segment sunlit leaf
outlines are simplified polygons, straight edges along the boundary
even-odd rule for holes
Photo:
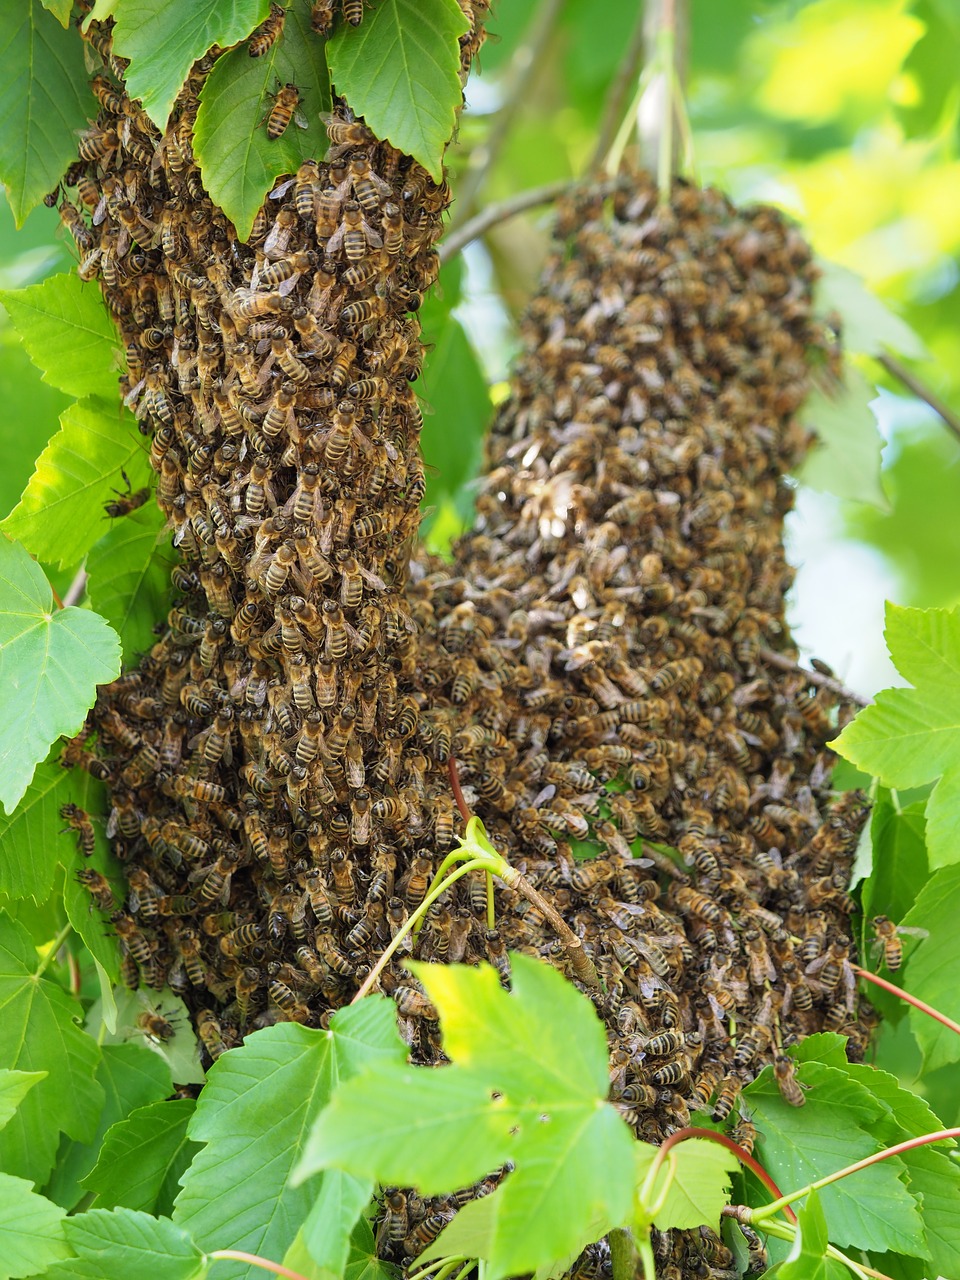
[[[7,1124],[28,1092],[48,1074],[46,1071],[30,1072],[2,1068],[0,1072],[0,1129]]]
[[[316,1031],[286,1022],[249,1035],[243,1045],[221,1056],[210,1071],[189,1130],[189,1138],[206,1144],[187,1170],[173,1219],[189,1229],[202,1248],[235,1247],[269,1257],[281,1256],[293,1240],[319,1192],[322,1181],[314,1176],[301,1185],[288,1185],[290,1174],[299,1160],[312,1123],[341,1079],[350,1077],[373,1061],[403,1062],[407,1052],[396,1030],[394,1005],[381,996],[343,1010],[333,1017],[329,1031]],[[253,1280],[257,1273],[244,1264],[230,1263],[223,1266],[224,1280]]]
[[[193,145],[207,191],[236,226],[240,239],[247,239],[257,212],[279,175],[294,172],[305,158],[322,158],[329,142],[319,114],[330,110],[330,89],[324,57],[324,45],[310,30],[310,0],[295,0],[287,10],[283,34],[263,57],[250,59],[246,46],[240,46],[219,59],[201,91]],[[267,138],[264,116],[268,116],[278,84],[294,83],[300,91],[300,112],[308,127],[302,130],[294,119],[278,139]],[[268,207],[277,211],[280,201]]]
[[[441,179],[443,151],[452,134],[461,98],[458,37],[469,28],[463,13],[454,0],[384,0],[368,10],[360,27],[341,23],[328,43],[328,63],[335,88],[378,136],[419,161],[438,183]]]
[[[35,1193],[29,1181],[0,1172],[0,1280],[36,1275],[58,1259],[69,1257],[70,1252],[64,1237],[63,1222],[65,1210],[44,1197]]]
[[[794,1107],[783,1101],[769,1065],[743,1092],[759,1134],[756,1156],[781,1189],[796,1189],[880,1150],[883,1144],[874,1136],[875,1127],[887,1108],[845,1071],[816,1062],[805,1062],[798,1068],[797,1079],[807,1086],[804,1107]],[[904,1183],[905,1167],[895,1156],[824,1188],[820,1193],[831,1241],[840,1246],[891,1250],[922,1257],[926,1248],[917,1204]]]
[[[107,531],[103,504],[125,489],[123,471],[135,489],[147,484],[151,475],[147,453],[131,416],[120,412],[119,406],[97,399],[88,399],[69,406],[61,416],[61,426],[37,460],[36,469],[19,504],[0,526],[7,534],[21,541],[31,553],[46,562],[63,566],[75,566]]]
[[[34,470],[37,457],[59,425],[59,415],[70,403],[69,399],[54,388],[44,384],[12,330],[8,327],[0,340],[0,400],[5,410],[0,417],[0,451],[4,464],[0,472],[0,521],[15,507]]]
[[[103,1090],[94,1078],[100,1051],[94,1040],[79,1028],[82,1007],[45,975],[37,980],[38,955],[31,938],[20,926],[0,917],[0,1043],[0,1066],[22,1071],[47,1073],[24,1097],[15,1114],[0,1134],[0,1168],[43,1185],[53,1165],[61,1132],[82,1142],[92,1138],[103,1101]]]
[[[145,1213],[123,1208],[111,1211],[96,1209],[67,1218],[64,1228],[68,1243],[78,1256],[78,1264],[71,1261],[58,1264],[48,1272],[49,1280],[91,1280],[92,1275],[104,1280],[129,1280],[133,1277],[148,1277],[152,1280],[197,1280],[206,1273],[206,1264],[202,1254],[184,1231],[167,1218],[154,1218]],[[88,1264],[94,1264],[98,1270],[91,1271]]]
[[[665,1198],[653,1221],[659,1230],[682,1229],[705,1225],[718,1230],[721,1210],[730,1200],[730,1173],[740,1168],[738,1158],[721,1144],[695,1137],[679,1143],[671,1149],[675,1165],[675,1172],[669,1184]],[[644,1144],[637,1144],[638,1180],[646,1174],[653,1149]],[[656,1195],[664,1186],[661,1174],[654,1189]],[[646,1206],[640,1206],[641,1214]]]
[[[168,988],[159,991],[141,988],[136,991],[120,988],[115,991],[116,1023],[114,1030],[100,1031],[99,1024],[103,1019],[104,1011],[100,1005],[94,1005],[88,1016],[88,1028],[106,1044],[123,1044],[131,1041],[143,1045],[166,1062],[175,1084],[202,1084],[206,1078],[200,1063],[196,1036],[192,1028],[191,1015],[183,1000]],[[138,1021],[146,1013],[161,1014],[174,1030],[172,1038],[165,1041],[145,1035]]]
[[[171,1093],[172,1083],[169,1069],[164,1062],[141,1045],[131,1043],[122,1045],[103,1045],[96,1078],[103,1090],[105,1099],[95,1132],[89,1141],[83,1142],[68,1139],[62,1142],[54,1172],[45,1189],[47,1195],[68,1210],[74,1208],[84,1195],[83,1181],[95,1166],[105,1134],[112,1126],[138,1108],[162,1099]]]
[[[97,107],[88,85],[81,43],[73,31],[63,29],[52,14],[45,12],[38,0],[21,0],[5,5],[0,35],[0,65],[4,69],[0,84],[0,178],[7,188],[10,204],[19,227],[27,215],[57,183],[76,155],[77,134],[96,114]]]
[[[74,272],[53,276],[40,283],[20,290],[0,292],[0,300],[8,312],[31,360],[42,372],[43,381],[76,398],[100,395],[108,399],[116,393],[120,342],[117,331],[96,287],[83,282]]]
[[[111,1127],[107,1133],[95,1168],[84,1179],[84,1186],[97,1194],[97,1207],[112,1208],[122,1206],[161,1215],[170,1213],[179,1190],[179,1179],[201,1147],[187,1138],[187,1128],[195,1109],[195,1100],[178,1098],[153,1103],[135,1110]]]
[[[878,776],[888,787],[909,788],[939,779],[928,800],[926,810],[926,844],[931,869],[960,861],[960,610],[925,610],[904,608],[887,603],[885,634],[891,657],[901,675],[916,687],[888,689],[877,694],[874,704],[863,709],[835,741],[834,748],[858,766]]]
[[[37,763],[45,758],[53,742],[62,735],[77,733],[96,695],[96,685],[112,681],[119,673],[119,642],[114,632],[99,616],[75,607],[56,610],[50,588],[41,570],[19,546],[0,537],[0,675],[5,691],[4,717],[0,726],[0,799],[9,814],[25,793]]]
[[[876,396],[876,392],[856,369],[849,367],[845,370],[843,386],[835,396],[816,389],[806,400],[801,411],[803,422],[815,430],[818,438],[798,472],[798,479],[812,487],[846,499],[870,503],[885,510],[890,506],[880,484],[880,457],[883,444],[870,403]]]
[[[960,1021],[960,985],[957,981],[960,963],[960,932],[957,928],[956,908],[960,891],[960,866],[954,864],[939,871],[926,882],[910,912],[901,922],[904,926],[925,929],[930,936],[920,941],[910,957],[906,974],[900,984],[912,994],[956,1021]],[[910,1026],[922,1051],[925,1072],[932,1071],[942,1065],[960,1060],[960,1036],[922,1011],[911,1007],[909,1013]]]
[[[92,549],[87,559],[87,590],[91,606],[112,625],[120,637],[125,663],[130,664],[141,654],[147,651],[155,639],[153,628],[167,610],[170,591],[169,572],[173,562],[168,538],[163,535],[164,516],[154,502],[150,502],[124,517],[117,518],[109,530]]]
[[[826,1250],[829,1243],[826,1220],[817,1192],[811,1192],[798,1208],[798,1233],[788,1258],[776,1272],[782,1280],[845,1280],[849,1273],[843,1264],[826,1256]]]
[[[633,1177],[632,1137],[619,1116],[605,1100],[609,1087],[604,1029],[590,1003],[550,966],[522,955],[512,955],[512,993],[505,992],[491,966],[411,965],[440,1014],[445,1052],[453,1064],[436,1069],[382,1066],[342,1086],[315,1126],[297,1176],[330,1166],[387,1183],[417,1186],[425,1195],[454,1191],[510,1159],[515,1167],[500,1192],[487,1262],[489,1279],[533,1270],[627,1220]]]
[[[126,73],[126,87],[130,97],[141,99],[145,112],[164,130],[173,103],[193,64],[215,44],[228,49],[249,34],[267,16],[270,0],[212,0],[200,5],[157,4],[152,0],[124,0],[124,4],[116,6],[116,24],[112,33],[114,51],[132,62]]]
[[[817,264],[822,273],[817,285],[817,308],[821,315],[835,310],[841,316],[843,344],[846,350],[873,356],[881,355],[886,347],[913,360],[928,358],[930,354],[917,334],[879,298],[872,294],[858,274],[836,263],[818,258]]]

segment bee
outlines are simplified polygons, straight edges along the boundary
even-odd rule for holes
[[[111,886],[105,877],[92,868],[85,867],[79,869],[76,873],[76,879],[87,889],[91,896],[93,904],[100,910],[104,912],[113,912],[116,905]],[[148,962],[152,958],[148,956]]]
[[[248,53],[251,58],[259,58],[270,50],[282,33],[285,19],[285,8],[277,3],[272,3],[268,17],[256,28],[249,38]]]
[[[333,0],[313,0],[311,11],[311,27],[314,32],[322,36],[328,35],[333,25],[334,13],[334,5]],[[331,140],[334,140],[331,133]]]
[[[902,965],[903,951],[900,935],[928,936],[926,930],[895,925],[887,916],[879,915],[872,919],[875,936],[875,950],[882,952],[885,965],[891,972],[895,971]]]
[[[734,1072],[725,1076],[720,1086],[712,1114],[714,1121],[720,1123],[725,1122],[730,1115],[740,1095],[742,1087],[742,1081],[739,1075]]]
[[[76,834],[78,849],[83,856],[90,857],[94,854],[96,839],[93,825],[87,813],[75,804],[69,803],[62,805],[59,811],[60,817],[68,824],[63,831],[73,830]]]
[[[752,927],[744,930],[742,935],[747,953],[750,982],[755,986],[762,987],[768,981],[774,983],[777,979],[777,971],[767,948],[763,935],[760,930]]]
[[[194,880],[202,877],[196,896],[201,907],[208,905],[219,897],[224,906],[229,897],[231,877],[241,859],[240,850],[230,847],[219,856],[214,864],[208,868],[201,868],[191,874],[190,879]]]
[[[362,21],[363,15],[363,0],[342,0],[342,11],[344,19],[351,25],[355,27],[359,26]]]
[[[146,871],[140,868],[130,868],[127,873],[127,878],[130,888],[130,892],[128,900],[130,912],[141,916],[144,920],[151,920],[156,918],[158,914],[158,903],[161,893]]]
[[[223,1029],[215,1014],[210,1009],[199,1009],[196,1015],[195,1023],[198,1035],[206,1051],[211,1059],[215,1061],[227,1051],[228,1047],[223,1036]]]
[[[452,1219],[454,1214],[454,1209],[442,1209],[431,1213],[422,1219],[404,1239],[403,1244],[403,1250],[407,1256],[416,1257],[426,1249]]]
[[[171,1040],[175,1033],[175,1028],[172,1023],[158,1012],[145,1010],[137,1016],[136,1025],[147,1036],[156,1041],[165,1043]]]
[[[117,498],[103,505],[107,516],[111,518],[118,518],[128,514],[142,506],[147,502],[150,496],[150,488],[146,487],[133,491],[126,473],[121,468],[121,474],[127,486],[125,492],[113,491]]]
[[[275,140],[282,136],[292,120],[301,128],[307,129],[307,121],[299,110],[301,99],[300,90],[295,84],[290,83],[280,86],[278,81],[278,87],[273,97],[273,104],[266,117],[266,132],[269,140]]]
[[[333,972],[344,977],[352,977],[356,971],[354,966],[350,962],[338,949],[334,944],[322,931],[318,930],[314,938],[315,947],[322,960],[326,963]]]
[[[261,941],[264,935],[261,926],[255,922],[249,922],[236,928],[225,934],[220,938],[219,947],[224,956],[237,956],[245,950],[255,946]],[[181,933],[181,947],[183,942],[183,933]],[[194,983],[195,986],[203,983]]]
[[[793,1059],[784,1054],[777,1054],[774,1058],[773,1065],[775,1078],[781,1097],[791,1106],[798,1107],[805,1105],[805,1098],[801,1085],[795,1078],[796,1064]]]

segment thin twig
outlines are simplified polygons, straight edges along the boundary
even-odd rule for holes
[[[593,154],[587,167],[587,173],[593,173],[600,169],[604,162],[619,128],[630,89],[637,77],[644,53],[645,43],[645,15],[643,6],[638,6],[638,15],[626,49],[607,93],[602,120]]]
[[[558,181],[525,191],[496,204],[488,206],[455,230],[439,246],[439,256],[441,265],[450,260],[469,243],[483,235],[494,226],[530,209],[553,201],[584,186],[584,179],[571,179]],[[622,176],[589,185],[591,194],[606,196],[633,184],[632,180]]]
[[[666,180],[676,171],[678,155],[677,136],[674,131],[677,97],[684,92],[688,18],[686,0],[647,0],[645,7],[645,63],[648,68],[658,66],[658,73],[647,87],[638,119],[638,130],[643,162],[652,171],[658,173],[662,192]],[[669,60],[664,66],[664,54],[668,54]]]
[[[460,183],[453,223],[455,227],[464,223],[471,213],[479,195],[497,160],[514,122],[526,101],[530,82],[540,69],[542,51],[552,35],[565,0],[541,0],[527,31],[512,57],[507,74],[504,101],[494,116],[485,142],[473,151],[470,164]]]
[[[80,568],[75,575],[63,598],[63,607],[69,607],[75,605],[82,599],[85,589],[87,581],[87,574],[84,568]]]
[[[912,1005],[920,1011],[927,1014],[955,1033],[960,1034],[960,1025],[943,1013],[885,979],[857,965],[851,965],[852,970],[858,977],[874,984]]]
[[[762,661],[767,665],[788,672],[801,674],[808,683],[827,689],[842,699],[862,708],[868,705],[868,701],[845,686],[835,678],[820,672],[802,667],[798,662],[787,655],[762,647],[758,653]]]
[[[518,891],[545,916],[557,934],[565,950],[575,977],[589,987],[602,991],[603,987],[592,961],[584,949],[582,942],[552,905],[547,901],[521,873],[510,866],[496,872],[507,886]]]
[[[875,357],[882,366],[916,396],[930,406],[941,418],[949,430],[960,440],[960,417],[919,378],[895,357],[886,352]]]
[[[207,1257],[209,1261],[226,1260],[234,1260],[248,1263],[290,1280],[307,1280],[302,1274],[265,1258],[240,1250],[224,1249],[212,1252]]]

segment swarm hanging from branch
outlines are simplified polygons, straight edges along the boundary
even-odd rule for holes
[[[475,528],[445,567],[411,555],[424,485],[414,380],[422,357],[415,307],[437,272],[434,248],[450,193],[338,105],[330,122],[331,153],[276,187],[245,245],[203,191],[190,136],[208,58],[194,68],[162,137],[126,94],[105,27],[91,29],[117,81],[82,149],[100,221],[73,212],[86,277],[98,276],[127,346],[126,396],[143,425],[180,556],[165,632],[139,666],[101,694],[86,736],[66,752],[109,783],[112,832],[131,890],[115,920],[130,984],[170,985],[188,1000],[210,1058],[276,1019],[320,1024],[349,999],[425,889],[459,825],[446,774],[451,754],[498,848],[532,880],[578,934],[606,982],[597,1004],[609,1030],[613,1098],[640,1135],[659,1140],[705,1106],[726,1119],[742,1085],[796,1037],[828,1026],[866,1044],[851,985],[848,870],[866,807],[857,792],[835,802],[828,788],[836,695],[760,662],[763,649],[793,655],[784,620],[783,517],[792,500],[784,476],[808,443],[794,417],[817,363],[829,377],[838,355],[811,313],[812,264],[802,238],[770,209],[736,211],[722,196],[677,183],[665,208],[645,176],[628,178],[612,202],[588,188],[561,206],[557,247],[524,323],[525,354],[494,427]],[[507,980],[510,948],[566,963],[550,924],[514,891],[498,889],[496,929],[487,928],[484,884],[455,888],[432,910],[417,947],[426,958],[492,962]],[[439,1042],[432,1008],[398,964],[384,976],[415,1054],[435,1061]],[[426,1241],[410,1233],[397,1252],[411,1257]],[[461,44],[468,62],[478,27]]]

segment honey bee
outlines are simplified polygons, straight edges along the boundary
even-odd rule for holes
[[[78,849],[83,856],[90,857],[94,855],[96,840],[93,825],[87,813],[75,804],[69,803],[60,807],[60,816],[68,825],[63,830],[72,830],[76,833]]]
[[[92,868],[82,867],[76,873],[76,879],[89,891],[93,903],[100,910],[104,912],[113,912],[116,905],[111,886],[105,877]],[[146,963],[150,963],[152,957],[148,954]]]
[[[299,110],[301,96],[299,88],[291,82],[280,87],[278,80],[278,87],[273,97],[273,104],[266,117],[266,131],[269,141],[280,138],[292,121],[305,130],[308,126],[306,119]]]
[[[802,1087],[796,1079],[796,1063],[788,1056],[782,1053],[776,1055],[773,1061],[774,1075],[781,1097],[791,1106],[797,1107],[805,1105],[805,1098]]]
[[[878,915],[872,919],[875,936],[874,950],[882,953],[886,967],[892,972],[897,970],[901,966],[903,958],[903,947],[900,939],[900,935],[911,935],[919,937],[928,937],[926,930],[895,925],[886,915]]]
[[[199,1009],[196,1015],[195,1023],[198,1035],[209,1057],[215,1061],[227,1051],[228,1046],[225,1040],[222,1026],[214,1013],[208,1009]]]
[[[137,1016],[136,1025],[147,1036],[156,1041],[165,1043],[171,1040],[175,1033],[175,1026],[158,1011],[145,1010]]]
[[[150,488],[146,487],[133,491],[126,473],[121,468],[121,474],[126,484],[126,492],[113,491],[117,498],[103,505],[107,516],[111,518],[118,518],[128,514],[142,506],[147,502],[150,496]]]
[[[333,26],[334,14],[334,5],[333,0],[313,0],[311,11],[311,27],[314,32],[322,36],[328,35]],[[331,134],[331,140],[334,140]]]
[[[738,1099],[742,1088],[742,1081],[738,1074],[730,1073],[722,1080],[712,1114],[712,1118],[719,1123],[726,1121]]]
[[[285,19],[285,8],[277,3],[272,3],[268,17],[256,28],[249,38],[248,53],[251,58],[257,58],[262,56],[270,50],[282,33]]]
[[[355,27],[361,24],[363,16],[363,0],[342,0],[342,11],[344,19],[351,25]]]

